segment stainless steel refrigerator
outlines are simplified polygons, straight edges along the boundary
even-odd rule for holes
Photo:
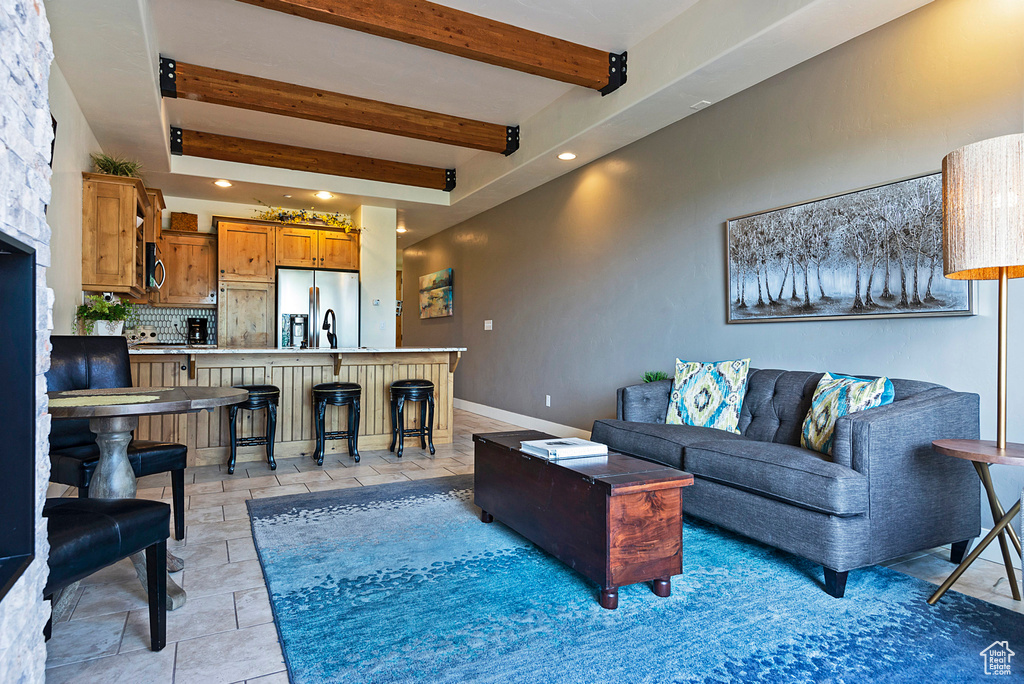
[[[284,268],[277,268],[277,347],[300,347],[302,340],[290,340],[290,316],[295,315],[308,315],[305,344],[310,348],[330,348],[326,331],[322,330],[328,310],[333,310],[336,320],[337,343],[339,347],[359,347],[359,319],[360,313],[359,274],[350,272]]]

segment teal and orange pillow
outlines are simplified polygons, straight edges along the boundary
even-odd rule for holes
[[[738,424],[741,406],[746,390],[746,383],[751,359],[722,361],[713,363],[688,362],[677,359],[673,386],[665,423],[718,429],[739,434]]]
[[[811,407],[804,421],[801,436],[801,446],[826,454],[831,454],[836,421],[841,417],[860,411],[893,403],[895,393],[894,388],[889,378],[883,377],[872,380],[825,373],[819,382],[813,395]]]

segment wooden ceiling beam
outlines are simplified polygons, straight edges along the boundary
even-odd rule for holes
[[[626,53],[613,54],[423,0],[239,0],[246,3],[459,56],[597,90],[604,94],[612,92],[626,82]]]
[[[398,105],[181,62],[160,56],[161,91],[164,96],[186,99],[379,132],[509,155],[519,148],[519,128],[490,123]]]
[[[171,154],[190,156],[355,178],[449,191],[455,188],[455,170],[371,158],[189,130],[171,127]]]

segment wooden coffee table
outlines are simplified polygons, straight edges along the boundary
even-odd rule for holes
[[[481,508],[481,521],[491,523],[495,518],[600,586],[600,605],[608,610],[618,608],[618,587],[651,580],[655,595],[669,597],[671,577],[682,573],[682,488],[693,483],[692,474],[615,452],[606,456],[550,461],[518,450],[522,441],[554,438],[547,433],[531,431],[475,434],[474,503]]]

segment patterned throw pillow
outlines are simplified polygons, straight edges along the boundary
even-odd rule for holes
[[[746,390],[746,381],[751,359],[724,361],[713,363],[687,362],[677,359],[674,381],[666,420],[666,424],[681,424],[718,429],[739,434],[738,424],[741,406]]]
[[[813,395],[811,407],[804,422],[801,437],[801,446],[826,454],[831,454],[835,427],[837,419],[852,413],[892,403],[894,396],[893,384],[885,377],[869,380],[825,373],[819,382]]]

